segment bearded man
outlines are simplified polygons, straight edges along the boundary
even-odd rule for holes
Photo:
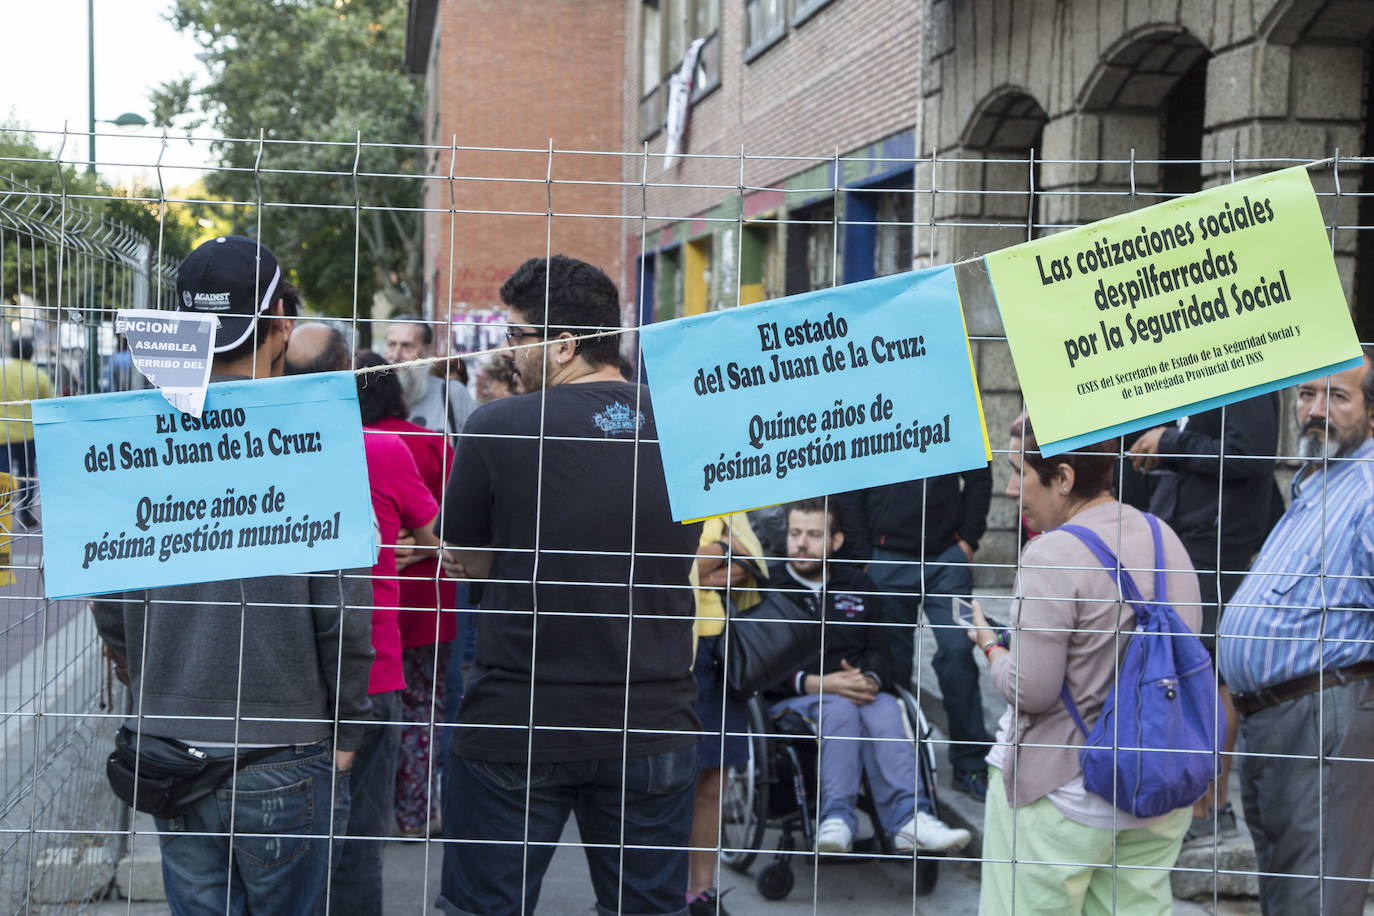
[[[1374,415],[1374,349],[1366,348],[1362,365],[1298,385],[1296,403],[1300,454],[1309,460],[1292,479],[1290,506],[1272,531],[1221,620],[1217,651],[1219,671],[1232,692],[1245,752],[1239,761],[1245,817],[1256,849],[1261,906],[1265,916],[1290,913],[1361,914],[1374,857],[1374,839],[1365,822],[1369,780],[1374,771],[1374,441],[1370,437]]]
[[[477,406],[475,400],[462,383],[434,376],[429,365],[405,366],[396,370],[410,414],[409,422],[455,436],[461,431],[468,416]],[[433,356],[433,329],[424,319],[414,315],[401,315],[393,319],[388,327],[383,355],[390,363],[405,363]]]

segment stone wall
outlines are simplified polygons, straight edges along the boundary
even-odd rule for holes
[[[1321,0],[1190,0],[1168,3],[1106,0],[929,0],[922,79],[922,119],[917,148],[932,159],[917,170],[916,257],[924,263],[955,262],[1049,233],[1162,201],[1165,111],[1172,90],[1206,61],[1201,149],[1200,187],[1211,186],[1303,161],[1364,153],[1365,43],[1374,28],[1374,4]],[[961,288],[994,449],[1006,447],[1006,426],[1022,405],[998,317],[985,282],[964,269]],[[979,556],[981,582],[1003,584],[1015,550],[1015,509],[999,495],[992,510],[994,528]],[[1355,226],[1359,173],[1352,167],[1339,170],[1329,164],[1311,171],[1329,223]],[[1356,289],[1355,230],[1344,229],[1333,235],[1338,268],[1349,295]],[[994,463],[996,492],[1008,482],[1006,462]]]

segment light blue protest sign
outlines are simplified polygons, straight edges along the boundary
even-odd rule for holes
[[[647,326],[640,331],[673,517],[684,521],[794,500],[972,469],[988,464],[990,452],[953,270],[948,266],[896,275]]]
[[[60,598],[204,581],[372,566],[373,523],[356,388],[352,373],[336,373],[211,384],[200,418],[174,410],[156,390],[41,400],[32,404],[42,508],[45,596]]]

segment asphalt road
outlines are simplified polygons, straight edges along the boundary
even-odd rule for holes
[[[720,885],[729,891],[723,900],[731,916],[799,916],[804,913],[843,913],[847,916],[906,913],[927,914],[976,913],[978,888],[976,863],[943,862],[935,892],[926,897],[913,897],[913,866],[892,861],[863,860],[822,865],[818,872],[809,856],[798,856],[795,863],[796,886],[786,900],[773,902],[761,898],[753,882],[763,859],[746,876],[723,869]],[[423,843],[391,843],[385,854],[385,911],[388,916],[425,913],[438,894],[441,850],[432,844],[427,864]],[[561,841],[570,844],[557,850],[544,881],[535,916],[584,916],[595,913],[595,903],[575,827],[570,825]]]

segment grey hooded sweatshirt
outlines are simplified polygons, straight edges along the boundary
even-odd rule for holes
[[[370,569],[250,578],[134,591],[95,599],[92,605],[98,632],[109,646],[127,660],[135,713],[125,724],[148,734],[182,740],[271,746],[314,743],[336,735],[338,750],[355,750],[360,745],[372,710],[367,695],[372,659]]]

